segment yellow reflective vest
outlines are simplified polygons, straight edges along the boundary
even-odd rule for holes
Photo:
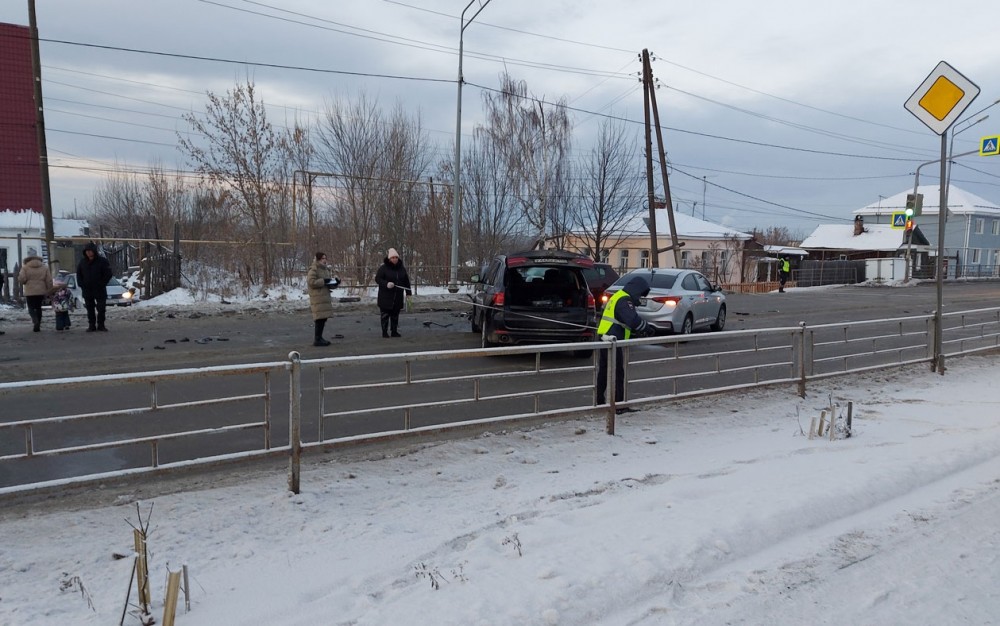
[[[616,305],[619,299],[631,296],[622,289],[613,294],[606,305],[603,310],[602,317],[597,330],[598,336],[602,336],[607,333],[616,322],[614,313]],[[631,335],[631,329],[626,327],[624,339],[629,339]]]

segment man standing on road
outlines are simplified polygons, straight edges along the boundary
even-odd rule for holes
[[[779,256],[779,292],[784,293],[784,288],[790,273],[790,262],[787,256]]]
[[[105,324],[105,319],[107,295],[107,285],[112,277],[112,270],[107,259],[99,255],[96,243],[90,242],[84,248],[83,256],[77,267],[77,282],[81,289],[88,318],[88,327],[86,332],[107,331]]]
[[[634,276],[622,288],[613,294],[604,309],[597,331],[598,336],[603,340],[613,337],[619,340],[626,340],[636,336],[640,337],[653,335],[656,330],[640,317],[636,310],[641,298],[646,296],[650,290],[647,280],[640,276]],[[604,404],[608,385],[608,350],[601,349],[599,353],[597,379],[597,404]],[[616,403],[624,401],[624,352],[622,348],[616,348],[615,399]],[[631,412],[635,409],[625,407],[616,409],[616,413]]]
[[[398,330],[399,311],[404,307],[406,297],[411,287],[407,272],[395,248],[389,248],[386,258],[377,271],[375,281],[378,285],[377,304],[380,310],[381,329],[383,338],[394,337],[400,337]]]

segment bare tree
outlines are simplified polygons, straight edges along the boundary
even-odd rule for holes
[[[623,228],[639,211],[645,194],[643,173],[639,161],[637,138],[634,133],[628,133],[624,124],[606,118],[601,124],[597,142],[580,168],[575,188],[578,201],[572,214],[573,229],[595,260],[600,260],[602,250],[617,248],[626,235]]]
[[[145,197],[143,180],[139,174],[128,171],[126,167],[116,162],[112,170],[100,183],[94,194],[91,221],[91,227],[97,230],[106,229],[113,233],[118,233],[124,236],[136,235],[142,232],[146,218],[144,210]]]
[[[462,258],[467,258],[478,267],[512,244],[519,231],[520,212],[512,180],[507,176],[504,158],[499,147],[483,128],[476,128],[470,147],[463,156],[463,180],[462,199],[463,217]]]
[[[424,209],[428,196],[421,180],[427,166],[429,150],[418,118],[408,118],[399,104],[387,120],[376,102],[362,93],[355,101],[338,101],[328,104],[323,120],[317,131],[317,160],[338,177],[338,187],[330,202],[335,222],[353,238],[344,246],[345,266],[353,268],[355,281],[362,283],[369,280],[388,247],[395,247],[405,254],[413,252],[418,213]]]
[[[287,157],[284,144],[268,121],[263,102],[258,100],[253,82],[248,79],[246,84],[239,84],[222,96],[209,92],[205,115],[185,114],[183,118],[200,138],[195,140],[179,135],[179,147],[197,171],[208,176],[211,181],[232,192],[230,199],[236,212],[246,220],[260,248],[244,257],[245,280],[255,284],[258,271],[263,285],[273,282],[275,250],[273,238],[276,214],[282,199]]]
[[[515,80],[506,73],[501,75],[501,88],[499,93],[484,92],[484,105],[487,121],[485,127],[491,141],[495,143],[503,158],[506,175],[510,177],[522,214],[534,231],[537,246],[541,246],[550,232],[550,220],[554,197],[565,191],[561,175],[565,165],[571,137],[571,125],[563,99],[553,104],[528,94],[526,82]]]

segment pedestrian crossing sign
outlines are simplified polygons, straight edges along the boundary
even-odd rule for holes
[[[1000,136],[988,136],[981,139],[980,156],[994,156],[1000,154]]]
[[[904,212],[892,212],[892,221],[891,225],[893,229],[904,229],[906,224],[906,216]]]

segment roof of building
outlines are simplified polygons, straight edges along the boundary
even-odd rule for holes
[[[725,226],[674,211],[674,219],[678,238],[687,239],[709,239],[716,240],[734,237],[740,240],[747,240],[752,239],[752,235],[731,229]],[[648,219],[648,211],[643,211],[638,213],[621,228],[621,232],[626,235],[638,235],[645,236],[649,234]],[[667,209],[656,209],[655,213],[657,236],[670,236],[670,231]]]
[[[800,244],[802,248],[813,250],[892,251],[900,249],[904,244],[904,229],[893,229],[890,224],[865,224],[863,233],[854,235],[854,224],[828,224],[817,226],[815,230]],[[914,247],[927,245],[927,241],[919,231],[918,227],[914,231]]]
[[[808,251],[799,247],[772,245],[764,245],[763,248],[766,253],[777,256],[797,256],[804,257],[809,255]]]
[[[951,214],[989,214],[1000,215],[1000,205],[961,189],[951,184],[948,190],[948,209]],[[907,195],[914,192],[911,188],[854,211],[855,215],[871,216],[876,215],[888,216],[905,210],[906,200]],[[923,195],[923,214],[938,215],[940,185],[920,185],[917,192]]]
[[[0,230],[19,232],[27,237],[40,237],[44,228],[43,214],[32,211],[8,211],[0,210]],[[53,218],[53,227],[56,237],[74,237],[84,235],[89,224],[87,220],[60,218]]]

